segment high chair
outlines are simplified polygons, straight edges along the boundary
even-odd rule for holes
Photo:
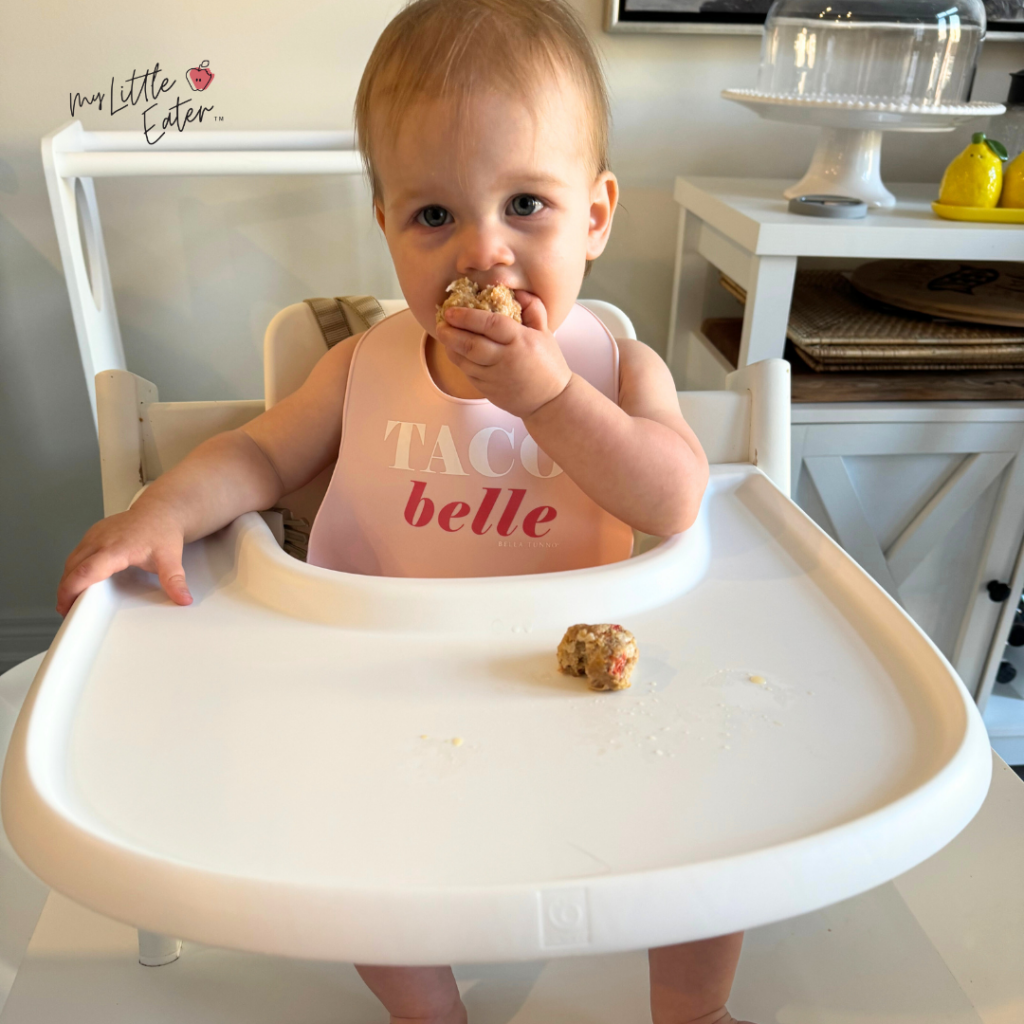
[[[778,359],[736,372],[726,392],[680,394],[680,404],[713,463],[711,480],[697,524],[624,562],[567,572],[469,579],[404,579],[333,572],[292,559],[253,512],[185,550],[185,566],[196,603],[189,610],[172,610],[144,573],[133,571],[92,586],[75,604],[33,685],[13,738],[3,781],[4,824],[17,851],[39,876],[79,902],[139,926],[143,962],[169,962],[178,952],[177,936],[272,954],[386,963],[535,959],[687,941],[794,915],[872,887],[931,855],[971,818],[986,792],[991,764],[981,718],[948,663],[899,607],[788,499],[788,364]],[[96,378],[105,508],[114,513],[206,436],[256,416],[261,402],[160,403],[154,385],[124,370],[107,370]],[[634,704],[589,698],[550,669],[554,644],[571,621],[621,621],[635,628],[645,657]],[[439,799],[434,824],[452,812],[447,799],[486,801],[512,784],[458,853],[437,835],[409,860],[389,834],[398,806],[380,818],[385,802],[413,799],[412,815]],[[272,403],[297,387],[326,345],[307,306],[296,303],[274,318],[266,337],[267,396]],[[651,827],[640,803],[604,792],[599,815],[581,779],[612,780],[602,749],[635,786],[680,801],[677,772],[694,791],[697,832],[662,820],[637,850],[623,836]],[[827,734],[830,759],[870,741],[886,754],[849,771],[826,796],[808,785],[815,757],[774,729],[787,723]],[[127,756],[143,779],[180,744],[189,754],[159,786],[168,796],[156,805],[123,776]],[[280,715],[235,729],[278,690],[278,671],[288,675],[288,715],[299,716],[282,734]],[[759,787],[753,804],[729,764],[762,765],[767,757],[782,789]],[[264,729],[301,745],[268,777]],[[76,695],[99,687],[109,691],[110,718],[88,715]],[[356,791],[332,789],[367,772],[381,790],[365,807]],[[155,644],[163,650],[140,690],[129,667]],[[628,319],[605,302],[590,305],[616,332],[632,333]],[[532,770],[505,742],[529,723]],[[264,799],[283,785],[274,817],[276,840],[263,833]],[[349,815],[360,824],[359,853],[336,832]],[[524,824],[553,800],[566,823]],[[746,807],[739,820],[713,812],[714,800]],[[736,612],[751,601],[760,609],[737,629]],[[312,811],[356,801],[341,818]],[[76,777],[74,794],[48,781]],[[59,738],[77,718],[74,746]],[[400,680],[418,663],[413,690]],[[611,807],[625,824],[608,832]],[[703,827],[717,840],[692,845]],[[416,779],[436,781],[419,797]]]
[[[495,1020],[507,1021],[538,997],[548,1010],[522,1020],[563,1020],[565,998],[590,998],[595,1021],[632,1019],[643,996],[640,956],[596,957],[799,917],[780,945],[809,951],[835,930],[860,967],[880,945],[899,956],[913,940],[882,884],[938,851],[971,820],[987,791],[992,761],[978,711],[942,654],[890,598],[789,500],[788,364],[773,359],[732,374],[726,391],[680,393],[680,406],[712,462],[712,479],[696,525],[621,564],[529,577],[429,580],[359,577],[306,565],[281,551],[282,526],[251,513],[184,551],[194,606],[173,609],[147,574],[132,570],[90,588],[76,603],[37,672],[14,731],[2,781],[3,825],[24,862],[53,889],[37,931],[31,968],[1,1024],[55,1020],[218,1019],[210,975],[233,992],[247,1021],[293,1018],[297,999],[313,1021],[334,1019],[338,992],[353,1024],[379,1015],[366,993],[307,961],[513,963],[506,969],[460,967],[459,982],[504,994]],[[123,369],[123,356],[95,373],[105,513],[114,514],[206,437],[258,416],[265,401],[160,403],[155,385]],[[552,670],[554,643],[571,621],[621,621],[636,632],[642,652],[632,691],[594,696]],[[267,406],[298,387],[327,346],[309,306],[298,302],[273,318],[264,344]],[[770,937],[744,954],[755,989],[738,986],[732,1012],[745,1017],[785,1009],[785,987],[772,996],[780,943]],[[921,996],[942,1013],[964,995],[936,965],[922,970]],[[153,965],[175,959],[180,937],[207,945],[168,970],[131,973],[125,927],[138,927],[138,958]],[[617,336],[633,336],[628,319],[608,303],[586,302]],[[316,486],[282,501],[294,515],[316,512]],[[861,936],[843,900],[865,891]],[[395,821],[416,822],[417,846],[395,841]],[[544,1001],[544,980],[574,991]],[[79,153],[80,171],[110,160]],[[487,1020],[488,1006],[468,1000],[475,1019]],[[872,997],[885,986],[857,984]]]

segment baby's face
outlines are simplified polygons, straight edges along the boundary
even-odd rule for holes
[[[617,180],[607,170],[593,180],[585,135],[579,126],[586,123],[582,102],[574,88],[550,86],[532,116],[522,100],[488,92],[472,99],[467,116],[457,122],[449,109],[438,101],[424,102],[411,109],[393,143],[379,146],[375,156],[381,193],[375,212],[390,250],[402,290],[416,319],[429,333],[434,329],[436,309],[452,279],[465,275],[480,285],[499,284],[535,293],[545,306],[551,331],[560,325],[577,298],[587,259],[596,258],[605,247],[617,199]]]

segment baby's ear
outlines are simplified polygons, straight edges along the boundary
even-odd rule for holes
[[[385,216],[382,203],[378,198],[374,202],[374,216],[381,230],[385,231]]]
[[[586,255],[589,261],[601,255],[607,243],[615,210],[618,202],[618,184],[615,175],[607,170],[600,174],[593,187],[591,195],[590,217]]]

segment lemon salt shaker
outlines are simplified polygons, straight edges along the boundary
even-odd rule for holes
[[[1001,143],[987,138],[983,132],[973,134],[971,144],[948,165],[940,185],[939,202],[946,205],[986,208],[994,208],[999,202],[1003,186],[1003,174],[1002,163],[1008,154]]]

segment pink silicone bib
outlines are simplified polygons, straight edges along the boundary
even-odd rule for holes
[[[522,574],[579,568],[622,560],[632,554],[632,528],[603,510],[539,449],[520,420],[484,399],[459,399],[443,393],[432,380],[425,359],[426,334],[408,309],[384,319],[364,334],[353,353],[345,401],[342,438],[336,468],[310,534],[308,563],[361,574],[414,577],[462,577]],[[577,303],[555,333],[569,367],[613,401],[618,401],[618,347],[596,315]]]

